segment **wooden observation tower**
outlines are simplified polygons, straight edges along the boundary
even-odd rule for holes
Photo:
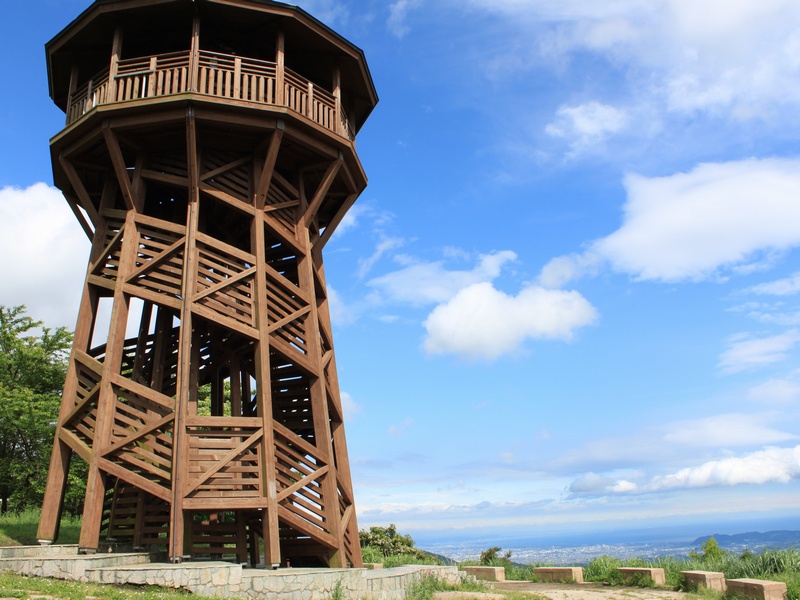
[[[230,556],[253,565],[362,566],[321,251],[367,182],[355,149],[355,135],[378,101],[363,52],[299,8],[266,0],[98,0],[46,45],[51,99],[66,113],[66,127],[50,141],[54,178],[92,244],[54,446],[38,536],[44,544],[56,539],[69,462],[73,454],[88,463],[88,478],[79,547],[93,553],[104,542],[166,548],[172,562],[199,556]]]

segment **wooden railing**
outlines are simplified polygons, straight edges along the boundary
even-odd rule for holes
[[[268,61],[200,50],[196,76],[196,89],[191,89],[192,79],[190,53],[186,51],[120,60],[113,78],[109,80],[109,69],[105,69],[73,92],[70,97],[67,109],[67,126],[99,105],[173,95],[189,92],[203,95],[275,106],[283,106],[344,137],[354,140],[354,131],[344,111],[337,111],[336,97],[330,92],[288,69],[284,70],[282,95],[278,93],[279,80],[276,63]]]

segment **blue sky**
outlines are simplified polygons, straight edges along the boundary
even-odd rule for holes
[[[299,5],[364,49],[381,101],[358,137],[358,151],[371,182],[326,249],[327,280],[333,296],[336,347],[360,526],[394,523],[402,530],[426,536],[481,531],[510,532],[528,536],[697,523],[699,536],[711,521],[798,516],[800,465],[800,5],[794,0],[358,0],[310,0]],[[73,327],[88,243],[52,183],[47,140],[63,127],[63,115],[48,99],[43,44],[89,4],[83,0],[43,0],[10,4],[0,28],[6,85],[0,99],[0,304],[27,304],[32,316]]]

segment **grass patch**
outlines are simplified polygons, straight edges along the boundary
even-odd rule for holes
[[[536,594],[517,592],[508,592],[496,590],[491,588],[483,582],[467,582],[455,585],[447,582],[440,578],[433,575],[424,575],[421,579],[413,583],[406,588],[406,600],[431,600],[435,592],[444,591],[451,591],[471,593],[479,594],[486,593],[502,594],[506,600],[547,600],[547,597]]]
[[[800,600],[800,551],[796,549],[785,549],[781,550],[767,549],[758,554],[746,553],[740,557],[725,552],[714,556],[695,556],[687,558],[664,557],[652,560],[636,559],[622,560],[607,556],[601,556],[591,561],[584,569],[584,581],[598,582],[608,585],[623,585],[624,581],[620,574],[616,571],[617,567],[647,567],[664,568],[667,587],[688,591],[681,571],[695,570],[721,572],[729,579],[748,578],[783,582],[787,584],[787,600]],[[699,592],[702,598],[722,598],[720,594],[712,592]],[[648,583],[642,580],[641,584]]]
[[[186,600],[193,595],[189,592],[151,586],[114,586],[84,583],[51,579],[19,576],[8,573],[0,573],[0,597],[5,597],[25,599],[42,595],[46,595],[65,600],[85,600],[88,596],[105,600]]]
[[[8,513],[0,516],[0,546],[33,545],[38,545],[37,532],[40,516],[40,510],[28,510],[20,513]],[[58,544],[74,544],[78,543],[81,522],[80,518],[64,516],[61,521],[60,534]]]

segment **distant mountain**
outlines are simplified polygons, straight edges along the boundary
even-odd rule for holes
[[[800,531],[778,530],[773,531],[761,532],[750,532],[730,535],[726,534],[715,534],[697,538],[690,544],[698,546],[713,536],[721,547],[739,547],[746,546],[752,548],[761,548],[765,547],[776,548],[783,548],[796,546],[800,547]]]

